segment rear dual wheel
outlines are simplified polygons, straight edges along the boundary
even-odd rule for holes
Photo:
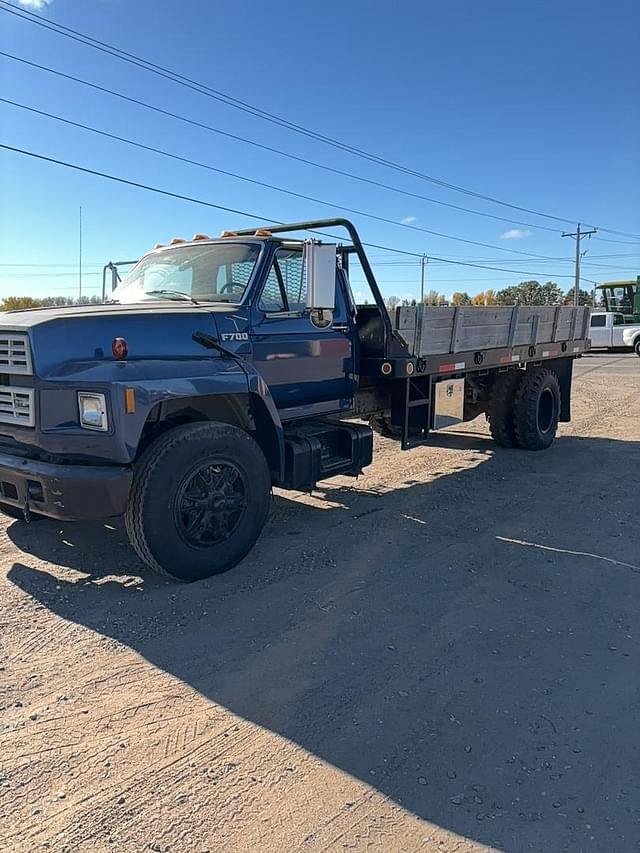
[[[516,390],[522,377],[521,371],[515,369],[497,375],[492,390],[487,413],[487,418],[491,435],[494,441],[502,447],[512,448],[517,446],[513,422],[513,405]]]
[[[556,374],[545,368],[540,367],[525,371],[512,371],[499,375],[495,383],[487,415],[492,436],[497,443],[505,447],[516,447],[529,450],[542,450],[548,448],[554,440],[558,427],[561,400],[559,383]]]

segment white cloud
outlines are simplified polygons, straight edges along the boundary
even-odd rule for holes
[[[506,231],[500,235],[500,239],[508,240],[513,239],[521,239],[527,237],[531,235],[531,231],[527,230],[519,229],[511,229]]]
[[[54,0],[18,0],[18,4],[24,7],[37,10],[41,10],[51,4]]]
[[[407,225],[412,224],[416,221],[416,217],[411,215],[405,217],[401,220],[401,224]]]

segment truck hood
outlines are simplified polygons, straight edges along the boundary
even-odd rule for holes
[[[208,352],[200,345],[193,341],[192,334],[198,330],[218,338],[218,327],[214,315],[239,316],[243,321],[246,311],[232,305],[200,306],[185,302],[161,301],[151,304],[76,306],[0,313],[0,333],[10,331],[27,334],[30,344],[34,373],[43,378],[64,378],[79,369],[80,364],[113,362],[112,343],[114,338],[121,337],[127,340],[130,360],[202,358]]]
[[[50,307],[0,313],[0,325],[1,329],[24,330],[46,323],[63,319],[74,319],[104,317],[121,317],[174,314],[208,314],[220,312],[234,313],[239,307],[227,304],[200,306],[186,301],[166,300],[159,300],[152,302],[134,303],[121,305],[116,303],[108,304]]]

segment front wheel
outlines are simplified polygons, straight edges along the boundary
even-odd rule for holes
[[[640,335],[634,342],[633,348],[636,355],[640,357]]]
[[[133,485],[125,517],[126,528],[132,545],[143,562],[155,571],[178,580],[191,582],[227,571],[245,556],[258,538],[267,518],[269,509],[271,481],[266,459],[254,439],[238,427],[215,422],[183,425],[168,431],[147,448],[136,465]]]

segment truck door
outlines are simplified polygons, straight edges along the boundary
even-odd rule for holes
[[[612,315],[612,328],[611,332],[612,336],[612,347],[624,347],[623,333],[625,325],[624,315],[620,313],[616,313]]]
[[[590,322],[590,331],[589,336],[591,340],[591,346],[594,348],[606,348],[611,346],[611,331],[607,324],[607,319],[608,315],[604,312],[599,314],[592,314]]]
[[[336,412],[350,408],[357,388],[355,365],[356,338],[353,318],[341,286],[337,286],[335,310],[332,323],[323,328],[314,325],[306,305],[306,280],[303,268],[302,249],[281,247],[276,250],[268,276],[252,307],[252,343],[254,364],[268,384],[275,403],[284,418],[332,411]]]

